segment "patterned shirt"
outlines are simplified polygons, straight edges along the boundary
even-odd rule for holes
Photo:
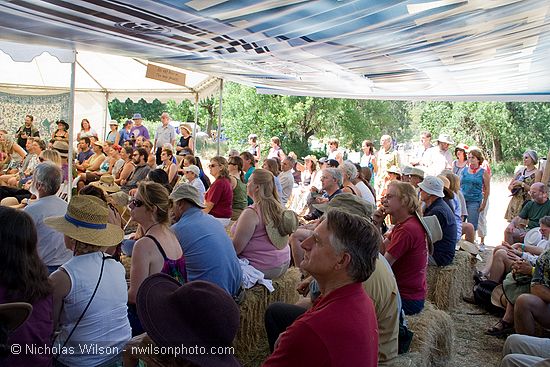
[[[535,269],[532,279],[531,284],[533,285],[538,284],[546,286],[548,288],[550,288],[550,249],[541,254],[536,262]]]

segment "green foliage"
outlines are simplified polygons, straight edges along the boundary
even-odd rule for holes
[[[123,104],[117,99],[115,99],[108,104],[111,118],[121,122],[131,118],[134,113],[140,113],[144,120],[156,121],[160,121],[160,116],[166,109],[165,105],[157,99],[150,103],[146,102],[144,99],[140,99],[136,104],[129,97]]]

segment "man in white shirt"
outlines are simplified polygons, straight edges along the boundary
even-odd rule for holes
[[[282,194],[281,201],[284,207],[291,196],[294,183],[294,177],[292,173],[292,169],[294,166],[295,162],[293,158],[288,156],[282,161],[282,171],[279,175],[279,180],[282,187]]]
[[[39,164],[34,171],[32,185],[30,191],[39,198],[27,206],[24,211],[32,217],[36,227],[38,240],[37,245],[38,254],[51,273],[73,257],[72,252],[65,247],[64,238],[63,234],[44,224],[44,219],[49,217],[66,215],[68,203],[56,196],[62,181],[62,173],[60,168],[56,165],[50,162],[45,162]]]
[[[160,157],[164,144],[170,144],[171,148],[175,146],[176,138],[176,133],[174,127],[169,124],[170,120],[169,114],[167,112],[163,112],[161,116],[161,120],[162,124],[158,127],[155,135],[154,144],[155,149],[156,153],[156,164],[159,165],[163,162]]]
[[[423,162],[425,169],[426,175],[438,176],[443,170],[452,168],[453,157],[449,150],[449,146],[455,144],[448,134],[440,134],[437,141],[437,146],[428,149],[424,155]]]

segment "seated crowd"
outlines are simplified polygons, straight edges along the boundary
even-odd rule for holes
[[[425,144],[427,133],[423,133],[422,148],[408,166],[400,163],[393,149],[391,137],[383,136],[378,154],[370,141],[365,141],[359,164],[346,160],[337,140],[331,140],[326,159],[308,155],[300,162],[294,153],[284,154],[278,137],[272,138],[270,152],[263,162],[256,134],[249,137],[250,150],[210,158],[207,173],[195,152],[191,128],[183,123],[179,144],[166,112],[152,142],[139,113],[119,131],[114,120],[104,142],[99,140],[86,119],[82,121],[75,157],[68,156],[67,125],[61,120],[48,146],[40,138],[26,135],[25,150],[0,130],[0,146],[6,169],[0,180],[0,224],[0,303],[24,302],[33,306],[28,320],[15,330],[0,328],[3,343],[51,345],[50,354],[0,355],[0,362],[10,365],[63,366],[122,366],[124,345],[144,333],[158,346],[219,343],[230,346],[239,326],[239,303],[248,285],[242,280],[252,267],[260,280],[269,282],[283,277],[291,266],[299,267],[303,278],[296,290],[303,296],[296,305],[271,303],[264,318],[271,353],[263,366],[327,365],[374,366],[388,364],[407,343],[399,335],[406,327],[406,316],[421,313],[426,302],[428,266],[449,266],[462,237],[474,243],[478,234],[483,248],[490,183],[490,169],[479,148],[457,145],[454,162],[448,149],[454,142],[442,133],[435,146]],[[512,292],[503,319],[487,332],[498,336],[514,330],[518,333],[506,341],[504,365],[530,351],[521,345],[546,341],[526,339],[535,335],[536,323],[550,328],[550,253],[548,249],[550,229],[550,209],[547,186],[540,182],[540,174],[530,172],[537,153],[526,151],[526,170],[509,185],[527,199],[506,228],[503,243],[495,248],[490,265],[475,277],[501,283]],[[176,357],[193,365],[239,365],[234,356],[198,356],[182,353]],[[297,195],[306,195],[307,214],[301,216],[288,209]],[[79,348],[81,344],[102,346],[119,352],[107,353]],[[74,183],[68,183],[68,159],[74,160]],[[65,193],[74,185],[77,193],[67,204]],[[124,365],[136,366],[138,361],[124,355]],[[8,163],[18,155],[20,165]]]

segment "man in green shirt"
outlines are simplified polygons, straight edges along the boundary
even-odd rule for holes
[[[544,184],[539,182],[532,184],[529,193],[532,199],[524,205],[518,216],[513,219],[505,230],[504,240],[511,245],[518,242],[522,243],[527,231],[538,226],[539,220],[545,216],[550,215],[550,202],[548,199],[548,187]],[[522,224],[522,220],[528,220],[528,223],[526,227]]]

